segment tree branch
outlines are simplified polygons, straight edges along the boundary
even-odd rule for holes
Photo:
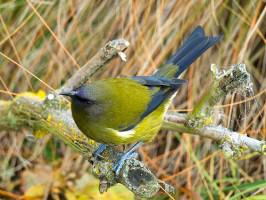
[[[244,151],[245,150],[249,150],[257,152],[261,154],[266,155],[266,145],[265,141],[261,141],[247,136],[245,134],[241,134],[230,130],[221,126],[212,125],[208,125],[203,127],[199,129],[191,128],[188,127],[183,124],[173,123],[175,122],[164,121],[163,127],[162,128],[166,130],[177,131],[177,132],[193,134],[194,135],[198,135],[202,137],[208,138],[218,142],[220,142],[222,148],[226,155],[236,158],[238,158]]]
[[[123,39],[118,39],[109,42],[101,49],[98,52],[93,58],[82,67],[69,79],[67,81],[59,90],[59,92],[65,92],[74,89],[87,82],[91,77],[95,75],[97,71],[98,71],[113,58],[118,55],[120,56],[123,61],[125,59],[124,55],[125,56],[122,52],[126,50],[129,46],[129,42]]]
[[[111,169],[114,163],[116,163],[122,153],[114,147],[108,147],[103,155],[104,159],[95,161],[92,157],[92,153],[98,145],[93,141],[87,138],[77,127],[72,118],[70,110],[70,103],[64,98],[55,93],[51,92],[44,98],[32,93],[26,92],[9,101],[0,101],[0,129],[13,129],[17,130],[26,127],[36,132],[50,133],[62,140],[68,145],[83,155],[87,159],[92,161],[92,171],[100,180],[100,192],[105,192],[108,188],[117,183],[121,183],[128,188],[138,196],[147,198],[152,197],[160,190],[160,183],[148,168],[145,167],[143,163],[133,158],[126,161],[118,177],[116,177]],[[216,73],[215,76],[213,92],[203,99],[191,115],[187,115],[175,113],[168,113],[162,128],[175,131],[189,133],[212,139],[221,142],[225,151],[234,153],[239,149],[245,148],[265,154],[265,142],[250,138],[244,135],[231,131],[220,126],[206,124],[207,119],[212,116],[212,108],[220,99],[238,88],[240,82],[234,82],[229,78],[244,77],[242,76],[234,76],[235,71],[237,75],[243,75],[248,72],[238,73],[244,70],[240,67],[232,67],[233,70],[223,75]],[[120,54],[128,47],[129,43],[125,40],[115,40],[108,43],[83,67],[76,72],[57,92],[66,91],[75,88],[86,82],[111,59],[119,55],[124,59],[124,54]],[[167,192],[173,193],[174,189],[170,186],[166,184]],[[241,84],[245,82],[243,78]],[[231,82],[235,84],[227,84]]]
[[[176,113],[168,113],[165,118],[166,120],[163,125],[164,129],[181,132],[184,132],[201,136],[220,142],[223,151],[229,156],[237,158],[247,149],[257,152],[264,155],[266,154],[266,145],[265,141],[260,141],[246,136],[246,135],[235,132],[221,126],[213,125],[214,117],[214,106],[223,98],[227,95],[235,92],[244,93],[251,93],[252,89],[252,84],[250,74],[246,70],[246,66],[242,64],[231,65],[229,69],[220,71],[216,65],[212,65],[211,69],[213,73],[213,82],[210,89],[208,89],[206,93],[195,107],[191,114],[188,115]]]

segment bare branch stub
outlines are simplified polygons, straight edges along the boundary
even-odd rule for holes
[[[128,47],[129,46],[129,42],[127,40],[123,39],[117,39],[109,42],[102,48],[99,51],[95,56],[91,59],[82,67],[69,79],[67,81],[59,90],[58,92],[65,92],[73,89],[76,88],[85,83],[99,70],[108,62],[113,58],[121,55],[121,52],[125,51]],[[126,58],[122,58],[120,59],[124,59]]]

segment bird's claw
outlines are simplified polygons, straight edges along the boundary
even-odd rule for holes
[[[95,159],[96,160],[100,160],[98,159],[102,157],[102,155],[101,154],[105,151],[107,146],[104,144],[100,144],[96,150],[94,151],[92,155]]]
[[[135,158],[139,155],[135,152],[125,152],[127,153],[123,154],[116,164],[113,166],[113,170],[116,176],[118,176],[126,160],[130,159],[131,158]]]

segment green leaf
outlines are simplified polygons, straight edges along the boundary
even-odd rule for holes
[[[256,195],[258,196],[254,196],[243,199],[244,200],[265,200],[266,199],[266,195]]]
[[[247,183],[241,184],[237,186],[233,186],[227,187],[223,190],[226,192],[228,192],[233,190],[235,191],[235,195],[230,198],[230,200],[234,200],[238,199],[247,193],[252,192],[252,191],[264,188],[266,188],[266,180],[259,180],[252,183]]]

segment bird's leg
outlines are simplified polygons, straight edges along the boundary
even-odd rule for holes
[[[123,154],[118,161],[113,167],[113,171],[115,172],[116,176],[118,176],[121,169],[123,165],[126,160],[137,156],[137,153],[135,151],[144,143],[142,142],[137,142],[124,153]]]
[[[101,155],[106,149],[107,145],[105,144],[100,144],[97,149],[93,152],[92,156],[97,160],[101,157],[103,156]]]

